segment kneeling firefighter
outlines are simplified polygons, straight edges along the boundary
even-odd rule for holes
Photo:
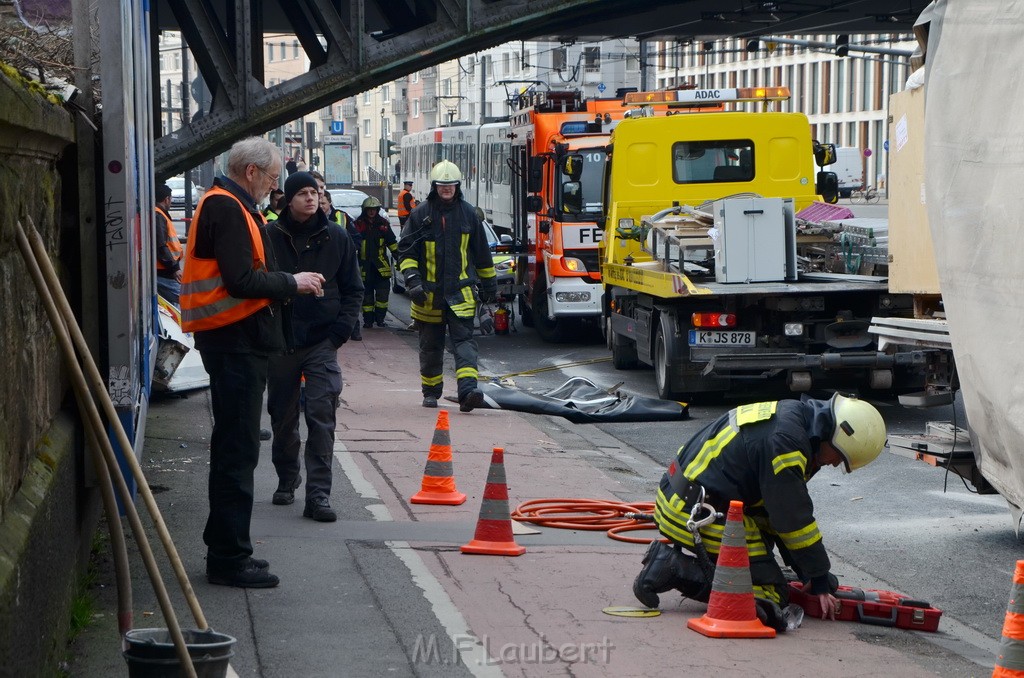
[[[729,502],[736,499],[744,503],[744,525],[755,599],[761,620],[780,631],[787,629],[788,584],[772,550],[777,547],[783,560],[809,587],[808,592],[819,597],[824,616],[835,618],[837,580],[830,572],[830,564],[814,514],[806,484],[821,467],[842,465],[847,473],[867,465],[879,455],[886,441],[886,428],[879,411],[867,402],[836,393],[830,400],[804,399],[749,404],[734,408],[698,432],[682,447],[660,482],[654,517],[660,532],[673,543],[652,542],[642,562],[644,567],[633,583],[634,594],[646,607],[658,607],[658,594],[677,588],[685,597],[708,602],[716,557],[720,549]],[[719,516],[707,521],[712,506]]]

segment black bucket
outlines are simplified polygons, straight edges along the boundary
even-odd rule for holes
[[[129,669],[129,678],[177,678],[184,675],[169,629],[155,628],[130,630],[125,635],[126,649],[123,653]],[[209,630],[203,631],[182,629],[182,635],[198,678],[225,678],[236,639],[228,635]]]

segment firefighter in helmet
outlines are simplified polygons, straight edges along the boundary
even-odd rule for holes
[[[868,402],[836,393],[830,400],[807,399],[757,403],[736,407],[709,424],[683,445],[660,482],[654,517],[660,531],[672,544],[654,540],[642,561],[644,566],[634,582],[633,591],[640,602],[654,609],[660,602],[657,594],[677,588],[685,597],[708,602],[714,566],[724,531],[724,516],[698,527],[714,511],[724,515],[731,500],[743,501],[746,545],[758,614],[765,623],[783,632],[792,616],[802,616],[801,611],[788,609],[788,584],[772,550],[777,547],[783,560],[807,586],[803,590],[818,597],[824,617],[835,618],[837,580],[830,572],[830,564],[814,514],[806,483],[822,466],[842,466],[847,473],[871,463],[880,453],[886,442],[886,427],[878,410]],[[701,536],[695,540],[689,521]]]
[[[360,216],[354,221],[353,226],[357,234],[359,265],[363,277],[364,287],[363,312],[363,328],[371,328],[375,324],[379,327],[386,327],[385,319],[387,314],[392,272],[390,255],[395,261],[397,269],[397,239],[386,216],[381,215],[381,203],[376,197],[368,197],[362,202]]]
[[[419,353],[423,407],[435,407],[443,389],[443,358],[446,328],[454,348],[460,410],[466,413],[483,404],[483,394],[477,387],[477,369],[478,349],[473,333],[477,304],[493,301],[497,294],[496,275],[486,235],[474,207],[463,199],[461,188],[462,173],[454,163],[443,159],[430,171],[431,189],[426,199],[413,209],[403,230],[399,244],[399,267],[412,303],[411,314],[419,329]]]

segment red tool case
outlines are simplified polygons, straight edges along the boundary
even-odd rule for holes
[[[924,631],[936,631],[942,611],[932,607],[927,602],[914,600],[892,591],[862,589],[841,585],[834,595],[839,599],[840,605],[836,615],[836,620],[855,621],[866,624]],[[817,596],[803,592],[803,583],[790,581],[790,602],[800,605],[808,616],[821,618],[821,609]]]

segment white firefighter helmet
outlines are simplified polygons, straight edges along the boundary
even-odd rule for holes
[[[431,170],[430,175],[430,179],[433,184],[448,185],[461,183],[462,178],[462,174],[458,167],[453,163],[447,160],[442,160],[435,165]]]
[[[865,401],[836,393],[831,400],[831,408],[836,422],[836,426],[830,443],[843,457],[847,473],[865,466],[873,461],[881,453],[886,441],[886,428],[883,418],[876,408]]]

